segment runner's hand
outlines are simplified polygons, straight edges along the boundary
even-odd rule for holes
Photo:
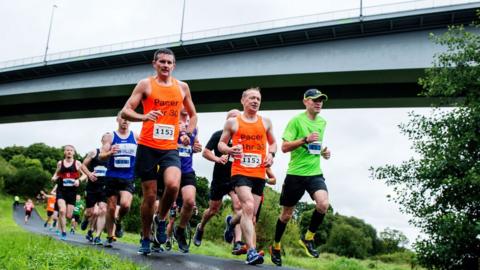
[[[326,147],[322,149],[321,154],[323,158],[328,160],[331,156],[331,154],[330,150]]]
[[[119,152],[120,149],[119,145],[115,144],[116,145],[112,145],[110,150],[111,154],[117,154],[115,153]]]
[[[77,187],[80,185],[80,182],[77,178],[74,183],[74,186]]]
[[[313,132],[308,136],[307,137],[307,143],[315,142],[318,141],[319,137],[319,136],[318,132]]]
[[[144,121],[156,121],[156,120],[159,116],[163,116],[162,112],[158,110],[153,110],[144,115],[143,120]]]
[[[228,160],[228,155],[225,154],[218,158],[216,162],[222,164],[226,164]]]
[[[190,145],[190,139],[188,135],[185,134],[180,137],[180,138],[183,144],[183,145],[188,146],[186,145]]]
[[[202,146],[199,142],[195,142],[193,146],[193,151],[194,153],[198,153],[202,151]]]
[[[271,153],[268,153],[265,158],[262,165],[264,167],[269,167],[273,165],[273,158]]]
[[[93,182],[95,182],[97,179],[96,175],[94,173],[90,173],[88,176],[89,180]]]

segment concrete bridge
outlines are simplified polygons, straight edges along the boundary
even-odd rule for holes
[[[0,65],[0,123],[56,119],[94,117],[114,115],[123,105],[138,80],[152,74],[151,59],[155,50],[160,47],[169,47],[176,53],[177,61],[176,78],[189,82],[197,109],[202,112],[222,111],[239,106],[241,91],[250,86],[261,86],[263,98],[262,110],[302,108],[301,97],[307,87],[316,87],[327,93],[330,98],[326,108],[411,107],[428,105],[428,100],[417,97],[420,88],[417,83],[425,68],[431,66],[434,54],[443,50],[429,39],[429,33],[441,34],[451,24],[468,24],[476,18],[475,12],[480,6],[479,2],[464,4],[429,8],[367,16],[359,16],[336,20],[315,22],[237,33],[222,34],[218,28],[208,36],[180,41],[154,42],[127,49],[96,52],[93,47],[87,54],[69,52],[60,57],[49,56],[46,62],[29,62],[24,59],[13,65]]]

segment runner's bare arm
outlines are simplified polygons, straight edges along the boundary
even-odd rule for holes
[[[126,120],[139,122],[140,121],[146,121],[148,120],[155,121],[157,117],[161,115],[161,112],[157,110],[153,110],[144,114],[140,114],[135,111],[140,104],[143,98],[148,95],[149,85],[149,79],[144,79],[139,81],[123,108],[121,113],[121,117]]]
[[[232,137],[234,132],[234,124],[236,123],[236,119],[228,119],[225,124],[224,127],[223,131],[218,144],[218,148],[221,153],[228,154],[234,154],[232,153],[237,152],[241,153],[241,149],[237,146],[228,147],[228,143]]]
[[[58,174],[60,170],[62,161],[58,161],[57,164],[57,166],[56,170],[53,175],[51,179],[52,181],[56,181],[58,178]]]
[[[112,149],[111,144],[113,140],[113,135],[110,133],[109,133],[105,135],[103,140],[102,141],[102,146],[100,150],[99,157],[100,160],[106,160],[114,153]]]
[[[275,137],[273,133],[273,127],[270,119],[268,118],[264,118],[264,124],[266,128],[267,141],[269,145],[268,152],[264,161],[264,165],[269,168],[273,163],[273,157],[275,154],[277,150],[277,146]]]
[[[194,139],[193,152],[194,153],[198,153],[202,151],[202,146],[200,142],[199,143],[198,134],[198,127],[197,129],[197,134]]]
[[[89,171],[88,166],[96,154],[96,150],[93,150],[89,152],[83,161],[82,164],[81,170],[87,175],[89,179],[93,181],[97,180],[96,176],[91,172]]]
[[[75,164],[77,170],[80,174],[79,178],[77,180],[80,182],[86,179],[87,177],[87,175],[83,172],[81,168],[82,168],[82,163],[76,159]]]
[[[183,105],[189,116],[190,120],[186,133],[193,133],[194,129],[198,126],[197,125],[198,120],[196,110],[194,104],[192,100],[191,93],[188,84],[184,82],[179,81],[179,84],[184,94]]]

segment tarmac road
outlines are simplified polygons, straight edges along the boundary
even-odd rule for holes
[[[149,266],[153,269],[164,269],[181,270],[185,269],[208,270],[226,269],[230,270],[247,269],[292,269],[294,268],[281,267],[281,268],[271,265],[260,265],[252,266],[244,264],[245,255],[241,255],[242,260],[223,259],[221,258],[201,255],[187,254],[171,251],[160,253],[153,253],[149,256],[138,255],[137,252],[139,246],[123,243],[116,242],[113,248],[104,248],[101,246],[95,246],[86,241],[83,235],[74,235],[68,234],[66,242],[72,244],[80,246],[87,246],[91,248],[100,249],[123,258],[125,258],[140,264]],[[30,219],[27,224],[24,224],[24,214],[23,205],[19,205],[14,212],[15,221],[22,227],[29,231],[39,234],[48,236],[59,240],[59,236],[43,227],[44,222],[35,210],[33,211]],[[265,259],[270,261],[269,254],[266,254]]]

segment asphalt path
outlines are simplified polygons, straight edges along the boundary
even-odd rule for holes
[[[152,269],[170,269],[175,270],[186,269],[207,270],[226,269],[230,270],[245,269],[292,269],[294,268],[281,267],[281,268],[271,265],[261,265],[251,266],[245,264],[245,255],[240,256],[243,260],[224,259],[216,257],[192,254],[188,254],[172,251],[157,253],[153,253],[148,256],[139,255],[137,252],[139,245],[135,245],[118,242],[115,242],[113,248],[105,248],[102,246],[97,246],[93,245],[86,240],[84,235],[73,234],[68,234],[65,242],[74,245],[104,250],[104,251],[135,262],[140,264],[149,266]],[[34,233],[48,236],[61,241],[54,231],[50,231],[43,227],[44,223],[36,211],[32,211],[32,215],[27,224],[24,224],[24,212],[23,205],[19,205],[14,211],[14,218],[17,224],[25,229]],[[270,260],[270,255],[266,253],[265,260]]]

